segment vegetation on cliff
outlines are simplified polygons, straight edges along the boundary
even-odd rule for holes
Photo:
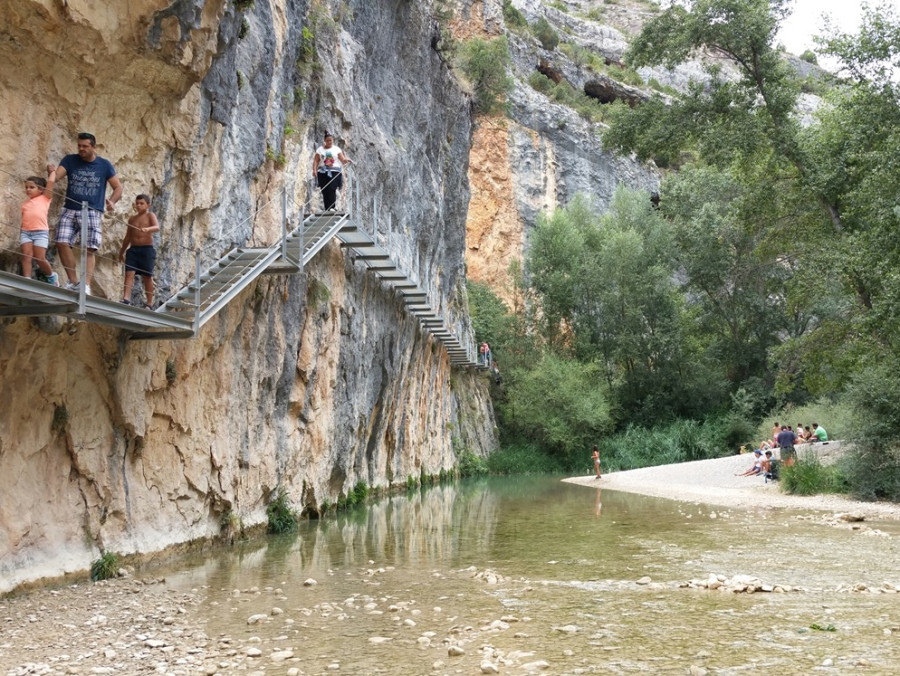
[[[820,47],[844,67],[811,125],[804,125],[795,111],[803,80],[788,67],[773,43],[776,29],[788,6],[783,0],[696,0],[689,10],[675,4],[650,21],[631,46],[629,66],[674,65],[703,50],[729,62],[739,76],[727,78],[719,67],[709,67],[710,81],[666,102],[659,98],[632,108],[616,107],[605,141],[623,151],[681,168],[664,178],[657,207],[643,195],[621,189],[609,214],[599,217],[585,200],[548,215],[539,225],[518,280],[516,305],[504,316],[482,290],[472,294],[477,315],[503,364],[504,392],[497,404],[506,440],[534,442],[581,469],[591,442],[612,429],[620,433],[604,441],[608,465],[623,466],[688,459],[737,450],[738,444],[752,442],[757,419],[773,410],[788,410],[822,398],[838,402],[855,413],[850,434],[859,449],[846,471],[852,490],[862,497],[900,499],[900,407],[898,317],[900,255],[895,234],[900,224],[898,146],[900,95],[896,75],[900,59],[900,19],[888,8],[867,11],[861,35],[832,34]],[[569,437],[561,440],[550,422],[557,407],[567,405],[560,391],[603,400],[608,422],[569,420]],[[550,389],[528,388],[537,371],[546,373],[551,359],[581,368],[554,368],[558,378]],[[519,415],[523,395],[538,398],[546,424]]]

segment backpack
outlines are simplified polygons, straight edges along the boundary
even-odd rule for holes
[[[769,471],[765,473],[766,483],[768,480],[777,481],[779,478],[779,461],[773,457],[769,462]]]

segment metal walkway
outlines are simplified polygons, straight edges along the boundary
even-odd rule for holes
[[[183,339],[195,337],[203,326],[262,274],[297,274],[334,237],[383,281],[403,295],[408,311],[418,318],[424,329],[444,345],[452,364],[462,366],[478,366],[473,349],[461,342],[428,303],[426,291],[408,277],[391,258],[388,252],[375,244],[371,237],[351,222],[347,214],[331,212],[307,216],[301,225],[283,237],[278,244],[264,248],[237,247],[205,271],[200,271],[199,256],[194,280],[154,311],[84,294],[83,290],[69,291],[16,275],[0,271],[0,316],[35,316],[62,315],[129,331],[131,339]]]

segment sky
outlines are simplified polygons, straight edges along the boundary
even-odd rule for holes
[[[812,36],[823,33],[823,13],[830,14],[836,25],[846,32],[856,32],[861,18],[861,0],[794,0],[794,10],[792,15],[783,22],[779,36],[779,40],[789,52],[800,56],[807,48],[817,51]],[[900,0],[888,0],[896,8],[900,8]]]

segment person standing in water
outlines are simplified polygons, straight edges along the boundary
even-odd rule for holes
[[[595,445],[592,450],[592,458],[596,474],[595,479],[600,479],[601,477],[600,456],[598,447]]]
[[[324,204],[324,211],[334,210],[336,207],[337,191],[343,187],[342,166],[353,162],[343,154],[340,147],[336,146],[332,134],[325,132],[323,143],[316,151],[313,162],[313,174],[322,193]]]

